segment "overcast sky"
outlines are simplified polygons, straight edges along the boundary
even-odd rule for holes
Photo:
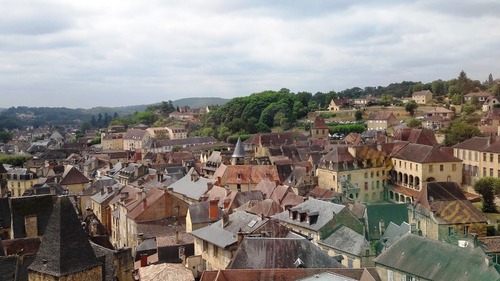
[[[188,97],[217,97],[230,98],[267,90],[278,90],[285,87],[292,91],[325,92],[355,87],[376,86],[407,80],[427,82],[438,79],[456,78],[462,69],[473,79],[484,81],[491,72],[495,78],[500,78],[500,2],[496,0],[469,0],[451,1],[437,0],[409,1],[395,0],[377,1],[327,0],[301,1],[253,0],[249,1],[227,0],[172,1],[160,0],[134,1],[126,0],[0,0],[0,107],[25,106],[73,107],[114,106],[145,104]]]

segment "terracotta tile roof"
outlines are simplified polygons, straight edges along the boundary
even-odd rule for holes
[[[234,165],[226,167],[224,175],[222,177],[222,182],[226,184],[258,184],[263,180],[268,179],[272,181],[280,181],[280,179],[276,166],[268,165]]]
[[[391,112],[380,112],[372,114],[371,114],[368,119],[369,120],[389,120],[389,119],[391,116],[395,118],[394,114]]]
[[[91,181],[90,180],[74,167],[69,165],[66,168],[61,180],[60,185],[70,185],[77,184],[88,183]]]
[[[328,127],[323,117],[319,116],[316,116],[316,117],[313,124],[312,129],[328,129]]]
[[[464,97],[488,97],[492,96],[492,94],[487,92],[470,92],[472,93],[465,94]]]
[[[252,281],[256,280],[263,281],[274,281],[278,280],[283,281],[295,281],[318,276],[323,273],[331,273],[355,280],[374,281],[379,281],[381,280],[375,268],[356,269],[338,268],[321,269],[313,268],[292,268],[286,269],[275,268],[271,269],[227,269],[215,271],[204,271],[201,277],[200,281],[230,281],[234,280],[243,281]]]
[[[138,272],[140,280],[148,281],[159,280],[165,280],[188,281],[195,281],[194,277],[190,269],[181,264],[165,263],[153,265],[139,268],[139,272]]]
[[[414,97],[416,96],[420,96],[430,94],[432,95],[432,92],[428,90],[423,90],[419,91],[413,92],[412,96]]]
[[[487,237],[479,237],[478,240],[483,246],[483,249],[484,247],[486,253],[500,253],[500,236],[489,236]]]
[[[437,146],[432,146],[417,144],[409,143],[406,145],[396,153],[393,156],[394,158],[399,159],[410,161],[418,163],[431,163],[454,162],[463,162],[460,159],[455,157],[451,154],[445,152]]]
[[[134,220],[149,209],[150,208],[158,201],[164,199],[165,194],[164,191],[157,188],[151,188],[145,198],[140,202],[132,209],[127,213],[127,217],[133,220]],[[157,217],[158,220],[162,217]]]
[[[297,141],[303,141],[307,140],[307,137],[300,133],[294,132],[282,132],[278,133],[271,133],[257,134],[248,139],[243,142],[245,144],[251,144],[255,146],[259,146],[261,145],[265,147],[292,144]]]
[[[500,153],[500,140],[489,137],[474,137],[472,138],[464,141],[453,146],[453,148],[462,149],[472,150],[481,152],[485,152]]]

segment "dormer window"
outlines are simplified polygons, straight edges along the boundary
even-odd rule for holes
[[[241,180],[242,176],[242,173],[238,173],[237,175],[237,179],[240,180]]]

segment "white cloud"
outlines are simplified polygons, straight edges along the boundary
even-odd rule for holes
[[[203,1],[199,0],[177,1],[57,1],[0,0],[0,4],[10,11],[0,22],[0,108],[19,105],[85,107],[100,105],[113,106],[149,103],[192,96],[234,97],[270,89],[289,88],[293,91],[339,91],[349,87],[377,86],[407,80],[430,82],[435,79],[452,79],[464,68],[470,78],[484,80],[491,71],[496,78],[500,76],[496,61],[500,54],[499,5],[492,1],[464,1],[451,5],[446,1],[334,1]]]

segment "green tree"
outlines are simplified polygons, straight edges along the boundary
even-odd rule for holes
[[[477,136],[482,136],[482,134],[477,126],[460,122],[458,121],[454,122],[445,136],[444,144],[447,146],[452,146],[456,144]]]
[[[463,95],[461,94],[456,93],[451,96],[451,103],[454,105],[458,105],[462,104],[463,99]]]
[[[361,121],[363,119],[363,115],[362,111],[358,110],[355,112],[355,117],[356,121]]]
[[[412,128],[421,128],[422,124],[423,123],[419,120],[414,118],[412,118],[407,121],[407,127]]]
[[[80,131],[84,132],[84,133],[88,131],[92,128],[92,126],[90,122],[83,122],[80,127]]]
[[[413,100],[408,102],[405,105],[405,109],[412,117],[415,114],[415,110],[418,108],[418,104],[414,101]]]
[[[495,201],[495,190],[500,189],[500,179],[489,177],[483,177],[476,181],[474,185],[474,190],[483,197],[483,204],[482,211],[488,213],[497,213]]]
[[[468,115],[469,115],[475,112],[476,108],[476,106],[471,104],[470,105],[466,105],[462,106],[462,112]]]
[[[3,131],[1,132],[0,133],[0,142],[2,142],[6,143],[12,139],[13,135],[13,134],[7,131]]]

